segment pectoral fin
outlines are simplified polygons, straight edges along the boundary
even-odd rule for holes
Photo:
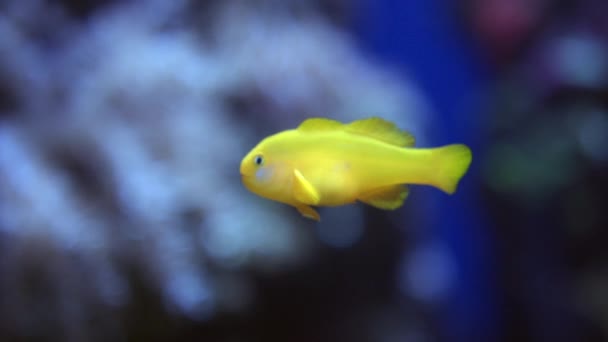
[[[359,197],[358,200],[365,203],[380,209],[392,210],[400,207],[408,196],[409,190],[406,185],[396,185],[387,187],[380,188],[375,190],[364,194]]]
[[[307,205],[300,205],[296,207],[300,214],[307,218],[312,219],[316,221],[320,221],[320,216],[316,210],[311,207]]]
[[[320,197],[317,191],[313,186],[302,174],[299,170],[295,169],[294,171],[294,175],[293,190],[294,198],[299,202],[310,205],[315,205],[319,203]]]

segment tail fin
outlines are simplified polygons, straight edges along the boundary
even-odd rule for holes
[[[454,193],[460,180],[468,169],[472,159],[472,155],[471,151],[467,146],[460,144],[454,144],[436,148],[435,148],[433,152],[435,164],[438,171],[435,185],[443,191],[449,194]]]

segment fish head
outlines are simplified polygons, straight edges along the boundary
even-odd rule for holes
[[[260,144],[250,151],[243,159],[240,166],[240,171],[243,183],[246,188],[252,192],[266,198],[284,202],[289,195],[287,192],[289,177],[288,179],[289,172],[286,168],[286,164],[274,156],[271,150],[266,149]]]

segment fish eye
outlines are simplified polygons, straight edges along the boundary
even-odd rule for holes
[[[261,155],[257,155],[254,159],[254,163],[259,166],[260,166],[263,164],[263,160],[264,161],[262,156]]]

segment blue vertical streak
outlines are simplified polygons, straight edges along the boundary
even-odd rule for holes
[[[431,139],[434,145],[463,142],[473,149],[474,160],[470,170],[463,180],[456,195],[446,196],[436,191],[428,190],[432,204],[427,213],[434,238],[448,246],[455,257],[458,269],[458,278],[445,308],[441,314],[442,334],[452,341],[495,341],[500,339],[500,321],[493,262],[493,241],[481,209],[476,187],[480,182],[479,158],[483,141],[482,126],[484,119],[480,106],[484,85],[488,81],[486,71],[477,51],[456,22],[458,16],[454,2],[446,0],[370,0],[362,1],[357,24],[361,41],[372,53],[401,68],[421,87],[437,113],[437,118],[432,129]]]

